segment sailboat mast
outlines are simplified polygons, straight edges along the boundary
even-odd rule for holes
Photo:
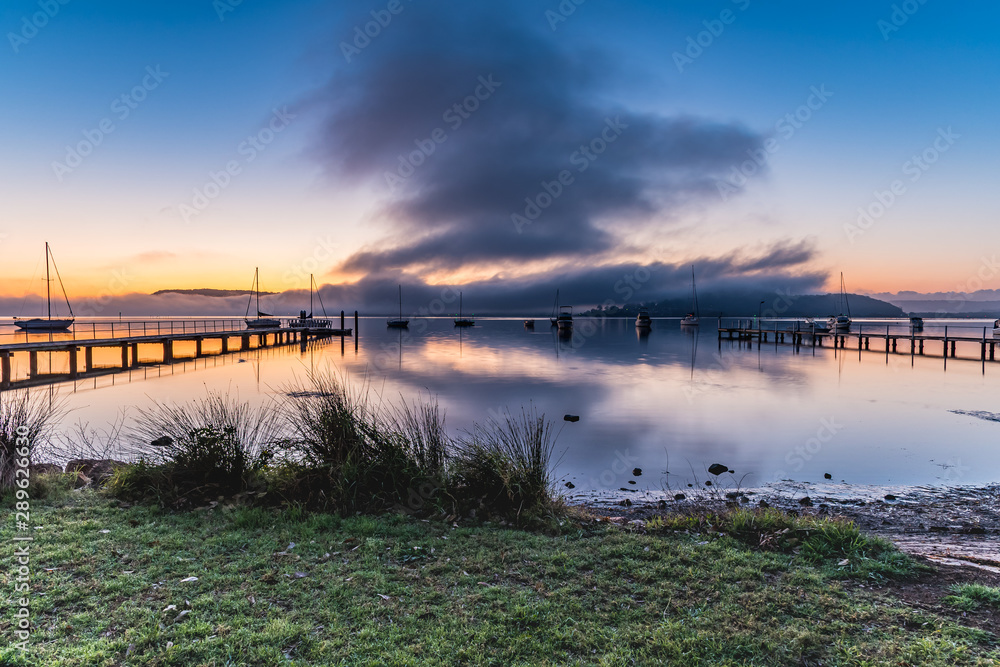
[[[846,308],[847,314],[850,318],[850,312],[849,303],[846,292],[846,286],[843,275],[843,272],[841,272],[841,288],[842,294],[843,304]]]
[[[398,285],[399,295],[399,320],[402,320],[401,299],[401,285],[402,284]]]
[[[314,311],[313,306],[313,287],[314,281],[313,274],[310,274],[310,308],[309,312],[311,317]]]
[[[697,299],[696,287],[695,282],[694,266],[692,264],[692,287],[693,299],[695,310],[694,314],[698,317],[700,317],[700,311]]]
[[[49,268],[49,245],[46,241],[45,245],[46,261],[46,277],[47,299],[47,317],[50,322],[51,320],[51,284]]]
[[[259,317],[259,267],[255,267],[255,278],[254,280],[256,288],[255,292],[256,298],[256,303],[257,317]]]

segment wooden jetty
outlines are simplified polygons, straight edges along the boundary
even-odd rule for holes
[[[949,333],[949,327],[945,325],[943,333],[933,334],[893,331],[891,325],[857,324],[857,331],[817,331],[807,326],[794,327],[787,322],[775,322],[773,328],[767,328],[761,324],[740,323],[736,326],[723,327],[720,319],[718,330],[719,341],[730,340],[764,343],[819,347],[828,346],[838,349],[872,350],[872,340],[884,342],[883,346],[874,350],[888,354],[926,355],[937,348],[936,342],[941,344],[941,356],[945,358],[957,358],[957,348],[959,343],[978,346],[979,356],[974,358],[983,362],[996,360],[996,349],[1000,344],[1000,339],[994,338],[990,328],[984,326],[982,335],[969,335],[967,327],[959,334]]]
[[[50,336],[48,340],[27,340],[0,344],[0,390],[67,379],[74,380],[95,373],[120,372],[146,365],[170,364],[177,360],[187,360],[266,347],[298,344],[304,349],[310,339],[334,337],[350,337],[357,330],[358,316],[356,311],[354,329],[344,327],[344,314],[342,310],[339,329],[330,327],[314,328],[295,326],[295,320],[282,322],[282,326],[270,329],[245,329],[242,320],[203,320],[91,323],[90,338],[81,338],[77,335],[88,333],[88,325],[75,324],[71,338]],[[68,373],[39,373],[39,353],[66,353],[68,357]],[[98,349],[120,349],[120,365],[99,367],[94,365],[94,352]],[[16,381],[12,374],[13,355],[21,353],[28,356],[28,375],[26,380]],[[139,345],[160,347],[160,359],[140,362]],[[180,342],[194,342],[194,356],[175,356],[174,344]],[[204,352],[204,342],[219,341],[220,352]],[[107,324],[111,324],[110,334],[106,333]]]

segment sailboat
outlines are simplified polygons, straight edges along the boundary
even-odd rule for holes
[[[558,322],[559,298],[559,290],[557,289],[555,300],[553,306],[552,313],[550,319],[551,326],[557,326]]]
[[[300,311],[299,318],[289,321],[289,327],[299,329],[328,329],[332,328],[332,322],[328,317],[320,295],[318,289],[314,292],[319,298],[323,312],[324,318],[317,318],[313,316],[313,300],[315,281],[312,273],[310,275],[310,308],[308,316],[304,310]]]
[[[14,324],[19,328],[28,332],[55,332],[68,330],[75,320],[67,295],[49,246],[46,241],[45,245],[46,267],[46,283],[47,315],[46,319],[38,318],[27,319],[19,318],[14,318]],[[60,284],[70,314],[69,318],[52,319],[51,288],[51,281],[49,269],[49,262],[50,258]]]
[[[843,274],[841,271],[841,292],[840,297],[841,313],[836,316],[829,316],[827,323],[829,328],[835,332],[845,332],[850,330],[852,323]],[[847,315],[843,314],[846,309]]]
[[[456,319],[454,321],[455,326],[462,327],[470,327],[475,325],[475,320],[471,318],[464,318],[462,314],[462,292],[460,292],[460,308],[459,317]]]
[[[250,329],[264,329],[279,328],[281,324],[280,320],[269,315],[259,310],[259,270],[255,267],[255,274],[250,296],[245,317],[246,326]],[[249,315],[250,306],[254,301],[256,297],[256,318],[250,318]]]
[[[692,264],[692,298],[693,312],[689,313],[684,317],[680,321],[681,326],[699,326],[700,322],[700,310],[698,304],[695,281],[694,267]]]
[[[408,327],[409,320],[403,319],[402,315],[401,294],[401,285],[399,285],[399,315],[398,319],[387,319],[387,327],[401,329]]]

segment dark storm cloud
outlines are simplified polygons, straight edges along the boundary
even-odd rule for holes
[[[611,91],[623,75],[605,53],[575,49],[558,41],[534,10],[527,22],[507,3],[504,7],[430,2],[413,5],[349,64],[341,60],[313,106],[323,117],[323,129],[314,153],[333,178],[384,192],[379,211],[396,231],[391,237],[350,257],[343,268],[369,273],[412,267],[451,269],[496,261],[594,257],[623,246],[615,223],[637,221],[664,226],[678,208],[693,200],[716,196],[715,181],[750,150],[760,147],[763,137],[742,127],[693,117],[671,117],[633,110],[614,100]]]
[[[398,307],[397,286],[402,283],[405,315],[445,315],[457,311],[458,290],[464,291],[467,310],[480,314],[515,315],[545,314],[551,308],[556,289],[561,290],[562,302],[584,308],[612,302],[617,304],[660,301],[690,295],[691,265],[622,263],[593,267],[566,268],[516,278],[483,280],[460,286],[432,285],[403,272],[374,272],[354,284],[323,285],[314,304],[314,313],[335,316],[342,310],[370,315],[395,313]],[[752,253],[736,252],[722,258],[701,258],[694,263],[700,293],[707,295],[757,295],[746,302],[755,306],[759,297],[771,294],[806,294],[821,291],[826,275],[803,268],[815,257],[815,248],[808,243],[778,244]],[[248,311],[247,296],[213,297],[172,293],[153,295],[133,294],[74,299],[74,309],[80,317],[108,317],[122,313],[124,317],[149,317],[152,312],[165,316],[210,315],[240,318]],[[262,296],[261,309],[280,316],[295,315],[310,304],[309,293],[303,289]],[[38,295],[27,298],[0,297],[0,315],[40,314],[45,303]]]

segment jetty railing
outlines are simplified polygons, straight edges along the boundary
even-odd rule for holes
[[[164,320],[159,319],[145,320],[76,320],[66,332],[33,332],[12,327],[8,330],[0,330],[0,344],[39,342],[50,340],[81,340],[127,338],[139,336],[207,333],[237,332],[247,329],[243,318],[215,318],[209,319],[192,318]]]
[[[908,354],[912,356],[926,356],[925,345],[929,343],[942,343],[941,354],[947,364],[947,358],[958,358],[958,345],[962,344],[966,350],[974,344],[978,349],[977,357],[963,357],[984,362],[996,360],[1000,338],[993,336],[993,327],[973,325],[940,325],[938,333],[926,333],[921,329],[907,328],[905,324],[853,323],[851,329],[840,330],[797,321],[761,321],[754,318],[736,320],[735,326],[724,326],[720,317],[718,328],[719,344],[724,340],[744,341],[751,344],[755,341],[760,345],[773,343],[776,348],[781,344],[791,344],[797,348],[802,346],[821,347],[830,342],[836,350],[856,349],[860,355],[863,351],[876,351],[886,354]],[[872,340],[884,342],[882,349],[871,347]],[[908,340],[910,349],[904,349]],[[900,341],[905,345],[900,351]]]

